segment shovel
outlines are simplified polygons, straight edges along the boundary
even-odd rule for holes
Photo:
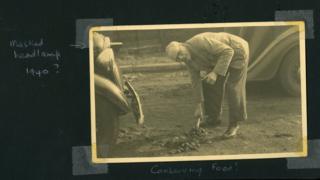
[[[201,112],[200,113],[200,117],[197,118],[196,124],[195,128],[198,129],[200,128],[200,124],[202,120],[203,121],[205,117],[204,114],[205,116],[204,101],[203,88],[201,85],[200,92],[199,91],[200,95],[202,104],[201,102],[200,107]],[[202,78],[201,80],[201,84],[203,79],[204,80],[206,78]]]

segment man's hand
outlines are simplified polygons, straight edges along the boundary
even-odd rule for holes
[[[215,72],[211,72],[207,74],[203,79],[205,79],[207,83],[212,85],[215,84],[215,83],[217,79],[217,74]]]

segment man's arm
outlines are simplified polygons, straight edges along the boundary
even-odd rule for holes
[[[206,48],[210,54],[213,54],[214,56],[218,56],[218,59],[213,70],[211,71],[219,75],[224,76],[226,75],[228,69],[231,62],[232,58],[234,54],[234,50],[231,47],[224,43],[218,41],[214,39],[210,38],[203,37],[203,39],[207,42],[204,46],[204,48]]]

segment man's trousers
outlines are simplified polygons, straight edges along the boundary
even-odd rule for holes
[[[230,67],[226,76],[224,77],[218,75],[217,82],[213,85],[209,84],[204,81],[202,82],[204,99],[205,112],[208,121],[213,123],[217,123],[221,121],[222,107],[224,96],[226,92],[228,101],[229,121],[229,125],[235,124],[239,121],[247,120],[246,99],[246,89],[247,69],[248,65],[247,63],[243,68],[239,69],[232,68]]]

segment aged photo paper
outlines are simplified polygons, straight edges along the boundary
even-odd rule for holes
[[[141,25],[137,26],[110,26],[94,27],[90,29],[89,40],[91,129],[92,161],[96,163],[164,162],[178,161],[225,160],[300,157],[307,157],[307,125],[305,25],[303,21],[273,22],[214,23],[206,24]]]

